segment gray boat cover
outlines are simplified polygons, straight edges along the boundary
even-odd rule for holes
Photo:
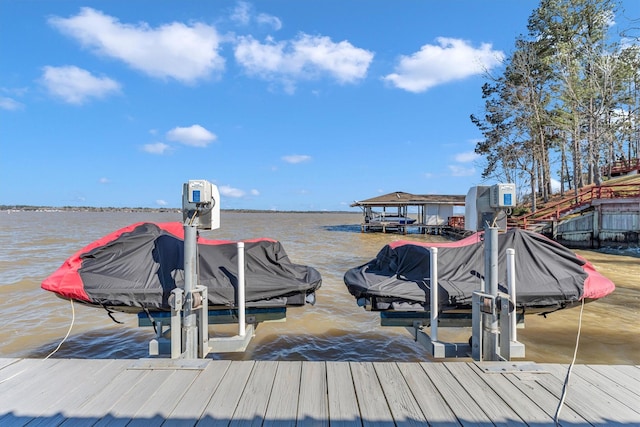
[[[347,271],[344,276],[344,281],[349,291],[357,300],[359,304],[373,310],[430,310],[430,247],[437,247],[439,304],[444,310],[451,309],[470,308],[473,292],[480,289],[481,279],[484,275],[484,248],[483,233],[477,233],[459,241],[444,243],[426,243],[399,241],[386,245],[373,260]],[[521,308],[536,308],[553,309],[560,308],[585,298],[589,299],[600,298],[612,292],[616,288],[611,281],[597,272],[589,262],[561,245],[537,233],[516,229],[499,234],[499,291],[507,293],[506,284],[506,248],[513,248],[515,252],[517,306]]]
[[[90,304],[128,311],[134,311],[144,309],[169,310],[168,297],[175,287],[184,287],[184,252],[183,227],[181,223],[137,223],[121,229],[102,238],[82,249],[65,261],[61,267],[42,282],[42,288],[63,297]],[[314,301],[314,293],[321,285],[321,277],[318,271],[311,267],[292,263],[280,242],[269,239],[245,240],[245,295],[248,307],[263,307],[301,305]],[[198,237],[198,252],[199,284],[207,287],[209,306],[235,307],[238,276],[237,253],[237,242],[222,240],[211,240]]]

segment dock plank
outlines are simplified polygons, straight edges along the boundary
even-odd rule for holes
[[[527,424],[534,424],[543,425],[553,423],[553,417],[542,409],[526,394],[519,388],[514,385],[506,376],[511,374],[506,373],[492,374],[488,374],[474,363],[466,365],[482,377],[492,389],[509,407],[513,409],[522,420],[526,420]],[[483,401],[485,400],[483,395]]]
[[[363,427],[382,427],[395,425],[391,411],[387,404],[385,395],[378,379],[373,364],[368,362],[351,362],[351,370],[356,393],[358,399]]]
[[[538,373],[532,373],[522,374],[516,373],[504,374],[502,375],[523,393],[536,405],[540,408],[553,420],[555,416],[557,406],[559,402],[559,398],[546,388],[540,386],[537,379],[544,376],[553,376],[548,372],[542,372]],[[585,424],[586,420],[577,413],[571,408],[566,408],[560,413],[559,422],[564,425],[579,424]]]
[[[198,426],[227,426],[232,419],[239,401],[242,396],[245,386],[254,367],[255,362],[251,361],[234,361],[228,368],[215,391],[209,400],[209,402],[202,414]]]
[[[276,375],[263,426],[266,427],[292,427],[296,426],[298,404],[300,389],[302,362],[298,361],[290,362],[278,362]]]
[[[163,370],[152,370],[147,372],[138,381],[128,388],[123,390],[117,403],[110,411],[107,416],[103,417],[94,424],[95,427],[112,426],[110,427],[125,426],[135,417],[138,412],[144,413],[146,408],[150,406],[154,392],[163,387],[175,373],[175,371]]]
[[[622,386],[615,380],[610,377],[608,377],[590,367],[583,365],[578,365],[573,367],[573,374],[580,376],[584,380],[601,390],[606,390],[606,394],[633,410],[640,413],[640,393],[640,389],[632,390]]]
[[[519,416],[488,383],[485,379],[490,380],[487,376],[496,374],[477,373],[469,365],[456,362],[444,362],[444,366],[457,378],[460,383],[464,383],[465,390],[472,396],[483,396],[480,403],[482,410],[492,421],[497,426],[527,425]]]
[[[206,367],[197,377],[186,391],[182,398],[177,403],[165,421],[162,427],[182,427],[193,426],[201,416],[224,375],[231,364],[231,361],[218,361],[215,363],[209,363]]]
[[[541,364],[530,372],[488,371],[475,363],[461,362],[424,363],[368,362],[328,362],[226,361],[210,360],[170,362],[161,359],[127,360],[20,360],[9,363],[0,358],[0,393],[7,398],[13,386],[23,390],[40,388],[39,401],[27,392],[0,402],[0,425],[20,426],[59,425],[67,426],[138,425],[234,425],[245,424],[278,427],[298,425],[338,426],[481,425],[551,425],[559,401],[567,365]],[[640,425],[640,390],[633,389],[636,379],[622,374],[636,366],[599,366],[575,365],[560,418],[561,425]]]
[[[85,426],[97,422],[107,414],[108,414],[120,399],[124,391],[128,390],[138,382],[147,372],[140,370],[135,371],[123,369],[119,371],[114,371],[112,379],[106,386],[101,389],[95,390],[91,397],[83,405],[67,407],[65,413],[67,418],[61,425],[66,427],[71,426]]]
[[[12,364],[19,362],[24,359],[14,358],[3,358],[5,359],[0,359],[0,371],[6,367]]]
[[[623,373],[624,375],[634,379],[635,381],[640,382],[640,366],[634,365],[614,365],[613,368]]]
[[[66,389],[61,393],[57,393],[57,399],[52,400],[47,404],[42,404],[33,410],[34,420],[28,424],[32,427],[48,425],[56,425],[63,422],[67,417],[59,411],[59,408],[65,408],[73,406],[81,406],[98,390],[106,386],[112,379],[112,372],[119,370],[130,362],[122,360],[110,360],[106,362],[98,360],[80,360],[76,363],[89,365],[93,369],[85,376],[81,376],[82,381],[77,381],[70,387]],[[77,370],[74,374],[79,374]]]
[[[148,427],[161,426],[172,412],[177,403],[182,400],[184,395],[190,386],[201,372],[194,370],[181,371],[177,370],[171,373],[166,379],[154,392],[150,397],[147,404],[142,407],[135,414],[133,418],[127,425],[127,427]]]
[[[616,366],[600,365],[586,365],[591,369],[614,382],[617,386],[622,388],[628,392],[634,394],[640,398],[640,381],[626,375]]]
[[[415,399],[410,389],[396,364],[387,362],[375,362],[373,365],[384,393],[387,399],[387,403],[392,414],[395,423],[405,426],[424,426],[426,423],[426,419]]]
[[[626,423],[630,423],[640,415],[611,397],[600,389],[594,386],[577,375],[571,375],[568,389],[565,400],[565,405],[572,408],[588,421],[593,424]],[[552,377],[548,376],[542,377],[538,381],[545,387],[557,393],[559,399],[567,370],[567,366],[561,365],[542,365],[555,376]]]
[[[442,396],[433,384],[420,364],[405,362],[397,365],[409,388],[410,388],[428,423],[432,425],[447,425],[451,426],[460,424],[455,415]]]
[[[275,376],[277,369],[277,363],[261,361],[257,361],[246,384],[245,389],[240,399],[232,420],[229,427],[260,427],[265,417],[269,400],[273,387]]]
[[[443,364],[437,363],[420,363],[433,383],[452,409],[459,421],[464,425],[486,425],[492,422],[490,419],[483,411],[478,403],[466,390],[460,381],[465,382],[465,379],[459,379],[453,376],[450,372]]]
[[[11,401],[20,402],[23,398],[24,394],[32,395],[34,383],[37,378],[42,378],[55,372],[55,365],[59,360],[47,361],[35,359],[24,359],[14,363],[5,365],[0,371],[0,401],[5,402],[7,406],[12,405]],[[62,375],[66,375],[64,371],[65,367],[61,365]]]
[[[306,426],[323,427],[329,425],[329,416],[327,392],[326,362],[321,362],[313,361],[311,362],[305,362],[302,367],[298,408],[298,415],[297,426]]]
[[[349,363],[333,362],[327,362],[327,378],[328,394],[329,416],[331,427],[338,427],[361,426],[360,415],[358,407],[358,403],[351,373],[351,369]]]

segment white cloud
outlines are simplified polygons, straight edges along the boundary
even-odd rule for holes
[[[235,52],[236,61],[243,66],[248,74],[257,76],[266,80],[275,81],[282,83],[291,90],[295,87],[294,80],[311,80],[327,75],[335,79],[340,83],[353,83],[366,77],[368,68],[375,54],[366,50],[355,47],[345,40],[335,44],[329,37],[315,36],[301,34],[295,40],[276,42],[271,38],[262,43],[250,36],[239,37]]]
[[[473,151],[469,151],[467,152],[459,153],[454,156],[455,161],[461,163],[469,163],[474,161],[480,157],[478,154]]]
[[[260,13],[256,18],[256,20],[259,24],[269,26],[273,28],[273,29],[277,31],[281,29],[282,27],[282,23],[280,19],[272,15],[267,14],[263,13]]]
[[[231,20],[241,25],[248,25],[250,21],[251,17],[251,11],[252,7],[250,3],[239,1],[231,14]]]
[[[23,108],[24,106],[23,104],[11,98],[5,97],[0,97],[0,109],[2,109],[12,111],[18,110]]]
[[[240,1],[233,10],[230,17],[232,21],[241,26],[247,26],[254,20],[260,25],[265,25],[270,27],[277,31],[282,28],[282,23],[280,19],[272,15],[261,13],[254,15],[253,7],[249,2]]]
[[[161,142],[156,142],[158,143],[145,144],[143,147],[143,151],[147,152],[148,153],[161,155],[163,154],[170,149],[170,146],[166,144]]]
[[[75,16],[68,18],[53,17],[49,20],[50,24],[62,32],[74,38],[84,46],[101,55],[120,60],[133,68],[151,76],[161,78],[171,78],[186,83],[192,83],[224,69],[224,59],[219,55],[220,37],[214,27],[198,22],[188,25],[176,22],[153,28],[146,23],[128,24],[120,23],[117,19],[92,8],[85,7]]]
[[[260,194],[260,192],[256,189],[252,189],[251,191],[250,189],[250,194],[254,196],[259,196]]]
[[[305,155],[288,155],[282,157],[282,160],[288,163],[295,164],[305,162],[311,160],[311,156]]]
[[[449,165],[448,167],[450,171],[452,176],[460,177],[471,176],[475,174],[475,168],[473,167],[466,167],[459,165]]]
[[[64,66],[60,67],[46,66],[43,69],[43,74],[41,78],[42,83],[52,95],[59,98],[68,103],[78,105],[82,104],[91,98],[103,98],[109,95],[120,91],[120,84],[112,79],[105,77],[96,77],[86,70],[73,66]]]
[[[228,186],[219,186],[219,191],[222,196],[225,196],[235,198],[239,198],[243,197],[246,193],[243,190],[235,188]]]
[[[106,184],[110,183],[110,180],[108,178],[104,177],[103,177],[99,179],[99,183],[102,184]]]
[[[169,203],[164,200],[160,199],[156,200],[156,205],[161,206],[167,206],[168,204]]]
[[[167,132],[167,140],[173,141],[181,143],[185,145],[196,147],[205,147],[210,143],[216,140],[217,136],[200,125],[193,125],[189,127],[177,127]]]
[[[485,43],[478,48],[472,47],[467,41],[451,38],[440,37],[436,39],[438,45],[425,45],[417,52],[409,56],[401,56],[394,73],[388,75],[383,78],[395,87],[416,93],[423,92],[437,85],[457,80],[461,80],[471,76],[480,74],[495,67],[501,63],[505,56],[503,52],[492,49],[492,45]]]

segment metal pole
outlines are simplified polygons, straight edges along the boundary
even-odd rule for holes
[[[198,283],[197,270],[197,229],[196,225],[192,225],[184,224],[184,267],[185,281],[184,285],[185,299],[183,324],[184,340],[184,350],[183,357],[189,359],[193,359],[197,358],[198,335],[196,321],[197,314],[193,309],[193,292]]]
[[[182,337],[181,318],[183,303],[183,290],[179,288],[175,288],[172,292],[174,298],[171,310],[171,358],[175,359],[179,358],[182,352]]]
[[[496,299],[498,291],[498,228],[486,224],[485,229],[485,285],[488,285],[488,293]],[[483,339],[483,346],[484,360],[497,360],[497,354],[498,342],[497,338],[498,330],[498,319],[496,311],[490,315],[485,323],[485,339]]]
[[[507,272],[508,290],[510,299],[514,306],[514,311],[510,315],[510,328],[511,332],[510,335],[512,341],[517,341],[517,321],[516,298],[515,255],[515,251],[513,248],[509,248],[506,250],[507,258]]]
[[[246,327],[245,318],[245,271],[244,242],[237,242],[238,258],[238,320],[238,336],[244,337],[246,334],[245,325]]]
[[[430,286],[431,284],[430,293],[430,303],[431,335],[432,341],[438,341],[438,309],[439,311],[438,302],[438,275],[437,262],[438,248],[433,247],[429,249],[430,251]]]

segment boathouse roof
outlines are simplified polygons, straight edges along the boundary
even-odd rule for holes
[[[360,201],[356,201],[350,205],[351,207],[374,206],[416,206],[428,204],[435,204],[461,206],[465,206],[465,195],[419,195],[398,191],[391,193]]]

